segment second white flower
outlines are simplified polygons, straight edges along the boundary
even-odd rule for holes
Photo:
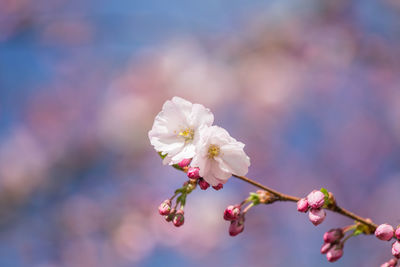
[[[206,127],[201,130],[199,142],[197,144],[197,152],[193,159],[191,166],[200,168],[200,176],[206,181],[214,187],[220,183],[224,184],[233,174],[240,175],[246,175],[248,171],[248,167],[250,166],[250,160],[243,149],[245,145],[230,136],[226,130],[217,126],[213,126],[209,127]]]

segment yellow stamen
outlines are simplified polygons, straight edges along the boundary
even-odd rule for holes
[[[219,155],[220,151],[220,148],[216,145],[213,144],[209,146],[208,153],[208,157],[210,158],[214,158],[214,157]]]
[[[194,136],[194,130],[190,128],[189,128],[182,130],[178,135],[183,137],[186,140],[184,141],[189,141],[193,140]]]

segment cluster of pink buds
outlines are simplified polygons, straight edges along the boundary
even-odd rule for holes
[[[235,236],[242,232],[244,229],[245,214],[241,212],[241,205],[236,204],[238,205],[230,205],[225,209],[224,214],[223,216],[224,220],[230,221],[229,233],[231,236]]]
[[[191,159],[185,159],[178,163],[178,166],[188,173],[187,174],[187,175],[189,179],[196,180],[201,190],[205,190],[209,188],[210,186],[210,184],[203,179],[199,174],[200,170],[198,167],[189,167],[189,165],[191,161]],[[215,186],[211,186],[217,191],[223,188],[223,184],[219,184]]]
[[[316,226],[322,223],[324,220],[326,216],[326,212],[325,211],[322,207],[324,206],[325,202],[325,194],[318,190],[314,190],[310,193],[309,193],[307,197],[305,198],[300,199],[297,203],[297,210],[300,212],[304,212],[305,214],[308,210],[309,212],[309,220]]]
[[[160,204],[158,208],[160,215],[164,216],[167,222],[172,222],[177,227],[181,227],[184,223],[184,208],[186,201],[186,197],[196,188],[197,184],[202,190],[206,190],[211,185],[201,177],[199,173],[200,169],[197,167],[190,167],[191,159],[185,159],[173,166],[187,173],[189,180],[184,183],[182,187],[176,190],[174,195],[171,198],[167,199]],[[219,184],[215,186],[212,186],[215,190],[219,190],[223,188],[223,184]],[[173,208],[172,202],[175,198],[176,196],[176,202]]]
[[[159,211],[160,215],[164,216],[167,222],[171,222],[171,220],[176,227],[180,227],[184,222],[184,210],[182,209],[177,210],[177,211],[173,208],[171,208],[171,200],[169,199],[164,200],[159,206]]]
[[[262,190],[257,190],[257,192],[251,192],[249,197],[240,204],[233,205],[229,205],[225,210],[223,216],[224,220],[230,221],[229,233],[231,236],[235,236],[244,231],[245,214],[253,207],[260,204],[268,204],[272,203],[278,199],[272,194],[266,191]],[[247,203],[248,205],[242,209]]]
[[[385,223],[378,226],[375,231],[375,236],[379,239],[385,241],[390,241],[394,236],[397,240],[392,244],[392,255],[395,257],[390,260],[389,261],[382,264],[381,267],[393,267],[397,266],[398,260],[399,259],[400,259],[400,225],[395,231],[394,228],[390,225]]]
[[[321,248],[321,253],[326,255],[328,262],[332,262],[336,261],[342,257],[343,253],[343,247],[344,243],[342,242],[341,241],[344,236],[344,231],[340,228],[335,228],[337,229],[332,229],[325,233],[323,237],[324,241],[324,243]]]

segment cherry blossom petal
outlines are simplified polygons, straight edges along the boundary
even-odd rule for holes
[[[244,175],[248,172],[248,168],[250,165],[250,160],[243,150],[244,144],[239,142],[235,142],[237,143],[233,143],[225,145],[220,148],[222,156],[215,159],[220,163],[220,167],[226,171],[230,172],[237,175]]]
[[[193,104],[192,112],[191,112],[190,116],[190,120],[193,125],[193,126],[198,127],[205,125],[207,126],[211,126],[214,120],[214,117],[210,110],[199,104]]]
[[[148,135],[151,143],[154,146],[155,150],[162,153],[162,155],[167,155],[162,162],[165,164],[175,164],[186,158],[193,158],[196,152],[196,144],[201,139],[200,130],[203,127],[209,127],[212,123],[214,118],[210,110],[199,104],[193,104],[186,100],[179,97],[173,97],[172,99],[165,102],[160,113],[156,117],[151,130],[150,130]]]

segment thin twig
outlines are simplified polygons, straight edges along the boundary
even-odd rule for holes
[[[300,198],[284,194],[274,190],[255,181],[247,177],[233,174],[233,176],[244,181],[253,185],[264,190],[273,194],[279,198],[278,200],[283,201],[289,201],[296,202],[300,200]]]
[[[253,185],[257,187],[273,194],[277,197],[279,201],[288,201],[297,202],[300,198],[293,196],[287,195],[270,188],[255,181],[245,176],[233,175],[235,177],[243,181]],[[336,204],[333,206],[326,209],[328,209],[332,211],[340,214],[355,220],[366,225],[370,228],[372,234],[378,226],[370,220],[357,215],[345,209],[340,207]]]

